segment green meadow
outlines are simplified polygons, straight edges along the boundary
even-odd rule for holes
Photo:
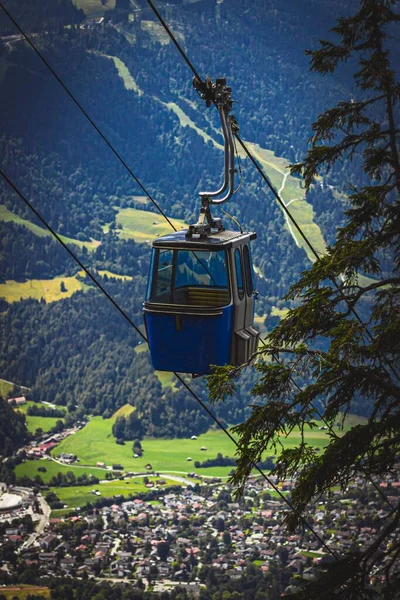
[[[40,237],[48,237],[52,235],[49,231],[27,220],[20,217],[9,210],[4,205],[0,205],[0,221],[8,222],[12,222],[25,227]],[[79,248],[85,247],[89,250],[93,250],[99,246],[100,242],[95,240],[87,241],[82,241],[60,235],[60,238],[67,244],[71,244],[81,247]]]
[[[226,476],[232,468],[228,467],[219,467],[204,469],[194,469],[194,461],[203,461],[207,458],[214,458],[219,452],[225,456],[234,457],[235,449],[233,442],[221,431],[211,430],[194,440],[188,439],[143,439],[142,444],[144,452],[142,457],[134,458],[132,450],[132,442],[128,441],[123,445],[117,445],[111,431],[115,416],[111,418],[93,417],[83,429],[62,441],[51,453],[55,457],[63,452],[76,454],[79,459],[79,465],[69,465],[66,469],[78,473],[82,466],[88,467],[95,466],[98,461],[103,462],[108,466],[115,464],[122,464],[124,471],[143,472],[147,463],[150,463],[155,471],[174,473],[186,473],[194,470],[200,474],[212,476]],[[328,442],[327,432],[316,429],[310,430],[306,434],[307,442],[317,448],[323,448]],[[285,447],[294,447],[301,439],[301,433],[295,430],[286,438],[282,438],[282,442]],[[17,473],[30,473],[37,468],[35,463],[26,462]],[[345,426],[348,427],[361,421],[354,416]],[[200,450],[202,446],[207,447],[205,451]],[[188,462],[187,458],[193,459]]]
[[[62,465],[50,459],[32,460],[28,460],[16,466],[15,471],[17,477],[27,476],[31,478],[39,475],[45,484],[49,483],[51,479],[59,473],[66,475],[67,473],[72,471],[76,477],[86,474],[88,476],[92,475],[100,479],[104,479],[107,471],[104,469],[93,467],[82,467],[78,465]],[[38,471],[44,468],[46,472]]]
[[[18,282],[9,280],[0,285],[0,297],[5,299],[8,303],[17,302],[26,298],[32,298],[38,300],[42,298],[48,303],[67,298],[79,290],[87,291],[90,287],[78,279],[77,276],[71,277],[66,277],[60,276],[52,279],[31,279],[25,282]],[[64,292],[61,291],[61,282],[64,283],[66,291]]]
[[[117,212],[116,219],[116,223],[119,228],[119,237],[122,239],[133,239],[137,242],[149,242],[160,236],[171,233],[172,229],[163,217],[158,213],[131,208],[127,208],[119,209],[116,207]],[[188,227],[182,220],[170,218],[177,230]]]
[[[25,475],[33,478],[38,474],[46,484],[59,472],[66,474],[72,471],[76,477],[83,474],[93,475],[101,480],[105,480],[106,470],[95,466],[97,462],[104,462],[109,468],[119,463],[125,472],[142,473],[146,472],[146,464],[150,463],[153,470],[160,473],[180,474],[184,475],[193,471],[207,477],[227,477],[233,467],[194,468],[194,462],[216,457],[219,452],[224,456],[235,457],[235,445],[221,430],[211,430],[195,439],[142,439],[143,457],[133,458],[132,441],[127,441],[124,446],[116,444],[111,429],[116,417],[122,415],[127,416],[133,409],[130,405],[122,406],[109,420],[94,416],[84,428],[64,440],[51,452],[54,459],[62,453],[72,453],[78,456],[78,462],[70,465],[62,465],[50,459],[26,461],[15,468],[17,477]],[[89,501],[93,495],[86,485],[72,488],[58,488],[57,493],[61,500],[70,506],[78,506]],[[128,483],[118,481],[96,484],[111,487],[102,489],[111,495],[125,491],[125,495],[139,491],[137,479],[131,479]],[[306,441],[315,448],[323,449],[329,441],[328,433],[318,428],[306,431]],[[301,441],[300,431],[294,429],[288,437],[280,439],[285,447],[293,447]],[[365,421],[357,416],[348,416],[345,423],[345,430]],[[265,456],[274,454],[272,449]],[[175,485],[174,481],[170,481],[169,485]],[[335,429],[339,435],[341,430]],[[38,468],[45,469],[42,473]],[[75,495],[77,499],[72,502]]]
[[[91,486],[79,486],[50,488],[50,491],[55,493],[60,500],[69,506],[67,508],[75,508],[80,507],[89,502],[93,502],[100,497],[111,497],[120,495],[125,497],[134,496],[149,489],[144,483],[143,478],[129,478],[123,481],[121,480],[107,481]],[[167,479],[165,484],[161,485],[156,484],[157,478],[149,477],[149,482],[154,483],[154,489],[158,489],[174,485],[179,485],[179,483]],[[93,490],[99,491],[100,496],[93,493]]]
[[[3,380],[0,379],[0,395],[4,398],[10,397],[13,392],[14,386],[14,384],[7,381]]]
[[[212,431],[200,436],[196,440],[186,439],[146,439],[142,441],[143,457],[133,458],[132,441],[128,441],[123,445],[117,445],[111,431],[113,419],[102,419],[102,417],[94,417],[82,430],[64,440],[51,452],[54,457],[63,452],[67,453],[71,452],[78,456],[80,465],[94,465],[100,460],[108,465],[121,464],[125,471],[138,472],[144,472],[146,464],[150,463],[156,472],[186,473],[196,470],[199,474],[225,476],[232,469],[228,467],[217,467],[209,469],[194,469],[193,463],[197,460],[201,461],[209,457],[215,457],[220,451],[223,455],[234,456],[234,447],[232,443],[222,432]],[[201,446],[206,446],[208,451],[201,451]],[[189,456],[193,461],[186,461]],[[70,465],[70,469],[74,466]]]
[[[175,376],[172,372],[160,371],[154,371],[154,372],[163,388],[169,387],[175,389],[177,380]],[[136,347],[135,345],[134,349],[135,353],[140,354],[138,353],[148,352],[148,347],[147,343],[140,342]]]
[[[317,253],[323,255],[326,251],[326,245],[319,227],[313,220],[314,214],[312,206],[306,202],[304,198],[297,198],[287,203],[288,210],[298,224],[301,230],[306,236]],[[315,256],[298,232],[290,220],[288,220],[292,232],[297,242],[305,251],[309,259],[313,262],[315,261]]]
[[[103,57],[113,61],[115,67],[116,67],[118,74],[121,78],[123,80],[125,89],[133,91],[139,95],[139,96],[143,95],[143,91],[139,88],[136,82],[132,76],[124,62],[120,59],[118,57],[96,52],[96,54]]]
[[[27,415],[28,406],[46,407],[46,405],[41,403],[37,403],[29,401],[29,402],[14,409],[25,414],[27,428],[30,433],[35,433],[36,429],[41,428],[44,433],[49,431],[55,426],[57,421],[62,419],[58,418],[50,417],[35,416]],[[62,410],[66,411],[66,408],[62,407],[56,407]]]
[[[25,404],[18,406],[19,407],[14,409],[17,410],[25,414],[26,414],[29,407],[34,406],[38,407],[39,408],[44,408],[42,407],[49,408],[46,404],[38,402],[28,401]],[[58,407],[56,408],[61,408],[62,410],[66,410],[66,408],[64,407]]]
[[[100,17],[107,11],[115,7],[116,1],[114,0],[107,0],[106,4],[104,4],[99,0],[72,0],[76,7],[83,10],[87,18],[93,18]]]
[[[56,424],[58,420],[63,420],[58,418],[46,417],[34,416],[26,415],[26,423],[28,432],[35,434],[37,429],[42,429],[43,433],[50,431]]]

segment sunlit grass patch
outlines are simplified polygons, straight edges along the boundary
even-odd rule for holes
[[[87,291],[90,287],[75,277],[66,277],[60,276],[52,279],[31,279],[25,282],[19,282],[8,280],[4,283],[0,285],[0,297],[5,299],[8,303],[16,302],[28,298],[39,300],[43,298],[47,302],[54,302],[71,296],[76,292],[80,290]],[[65,291],[61,291],[62,282],[65,287]]]

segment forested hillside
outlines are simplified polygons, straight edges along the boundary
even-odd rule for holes
[[[0,457],[10,456],[27,438],[27,433],[24,416],[18,411],[14,411],[12,407],[0,397]]]
[[[105,19],[100,22],[86,17],[69,2],[10,2],[5,5],[40,47],[44,55],[168,215],[190,222],[198,216],[198,191],[219,185],[223,161],[216,111],[203,105],[192,87],[191,74],[142,1],[134,11],[130,3],[118,2],[114,11],[104,2]],[[121,207],[155,210],[35,54],[20,38],[5,14],[0,13],[0,152],[2,168],[59,233],[75,240],[74,249],[90,268],[133,277],[125,282],[105,277],[105,284],[135,322],[140,323],[149,257],[149,243],[124,238],[124,228],[117,221]],[[201,75],[226,76],[236,102],[233,109],[241,127],[241,137],[251,143],[287,203],[302,197],[299,181],[284,177],[286,161],[297,161],[305,152],[313,121],[322,110],[344,97],[352,97],[352,85],[344,73],[342,79],[321,79],[310,73],[304,49],[315,45],[333,23],[334,17],[349,10],[344,0],[329,3],[250,0],[222,2],[203,0],[196,2],[170,2],[164,13]],[[140,340],[108,302],[93,289],[49,304],[31,299],[1,304],[0,376],[31,387],[35,397],[73,406],[82,404],[87,412],[105,415],[128,402],[136,406],[147,435],[185,435],[206,430],[210,424],[179,386],[167,384],[152,372],[147,353],[133,350]],[[260,295],[257,311],[264,321],[297,275],[310,263],[303,249],[296,244],[285,223],[284,215],[248,160],[242,158],[243,186],[227,209],[248,229],[257,229],[258,239],[254,249]],[[1,283],[78,275],[78,270],[60,247],[42,232],[20,223],[21,218],[34,223],[31,213],[1,179],[0,202],[12,216],[0,225]],[[351,173],[343,166],[324,175],[307,199],[315,209],[314,224],[310,206],[300,214],[329,242],[343,214],[345,186],[361,176],[353,163]],[[219,409],[221,417],[236,423],[245,416],[250,382],[243,379],[237,397]],[[204,394],[202,381],[195,383],[200,394]]]

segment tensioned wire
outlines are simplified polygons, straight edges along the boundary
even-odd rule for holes
[[[42,61],[74,103],[79,109],[106,144],[140,188],[153,204],[156,208],[169,224],[174,231],[176,231],[175,227],[168,217],[163,211],[159,205],[148,191],[142,184],[138,178],[113,145],[92,118],[83,107],[56,72],[33,42],[23,30],[5,7],[3,3],[0,0],[0,6],[5,13],[27,42]]]
[[[58,75],[35,45],[0,1],[0,6],[31,47],[64,89],[74,103],[84,115],[110,149],[160,213],[176,232],[176,229],[165,213],[123,159],[119,153]],[[147,342],[147,339],[126,313],[104,287],[90,272],[79,259],[70,249],[33,206],[22,194],[8,176],[0,168],[0,173],[3,177],[43,224],[79,265],[92,281],[143,339]],[[315,251],[279,196],[238,135],[234,134],[270,188],[292,220],[299,232],[315,253]],[[232,441],[237,446],[237,442],[196,394],[191,389],[178,373],[173,373],[177,378]],[[152,2],[148,0],[149,4],[157,16],[196,77],[201,81],[200,77],[178,43]],[[276,486],[272,483],[261,469],[254,464],[254,466],[293,511],[292,506]],[[299,517],[328,551],[337,558],[334,554],[303,517]]]
[[[148,344],[147,338],[124,310],[104,287],[92,274],[89,270],[73,251],[68,246],[48,223],[40,213],[23,194],[12,180],[8,177],[4,171],[0,167],[0,174],[25,204],[48,230],[55,239],[59,242],[95,285],[107,298],[119,312],[128,323],[141,337]],[[239,444],[232,435],[224,426],[218,418],[206,405],[196,393],[189,386],[179,373],[173,372],[175,376],[186,389],[208,414],[211,418],[218,426],[230,439],[237,448]],[[252,462],[253,467],[281,498],[292,511],[294,511],[292,504],[258,465]],[[301,514],[299,519],[309,530],[332,557],[339,561],[337,554],[329,547],[315,530]]]
[[[290,219],[297,230],[317,260],[320,258],[319,254],[306,236],[274,187],[249,150],[244,142],[240,137],[238,132],[234,132],[234,138],[236,138],[252,163],[277,200],[281,207]],[[174,44],[188,66],[199,82],[204,82],[200,76],[185,52],[177,40],[169,27],[151,0],[147,0],[147,2]],[[368,327],[361,319],[354,307],[351,307],[345,295],[338,285],[334,278],[331,278],[332,283],[340,294],[342,298],[348,305],[351,311],[363,327],[365,332],[371,341],[373,339]],[[374,487],[385,500],[390,507],[394,509],[393,505],[369,474],[364,473]],[[336,436],[329,423],[328,424],[317,408],[311,402],[311,407],[315,410],[317,415],[327,426],[331,434]],[[387,366],[399,380],[400,377],[390,363]],[[290,378],[294,386],[300,391],[300,388],[292,376]],[[272,355],[276,362],[282,363],[278,356]],[[266,347],[264,340],[260,337],[261,344]]]
[[[246,145],[237,132],[234,135],[250,160],[268,187],[275,197],[282,209],[291,221],[306,244],[317,260],[320,260],[320,255],[301,228],[272,184],[269,179],[259,165]],[[193,64],[177,40],[169,27],[151,0],[147,0],[147,2],[190,69],[200,83],[204,83]],[[348,306],[350,310],[362,326],[370,341],[373,341],[373,336],[369,330],[368,325],[364,323],[362,319],[354,307],[350,305],[349,301],[337,283],[334,277],[329,278],[334,286]],[[387,367],[400,382],[400,376],[395,369],[392,364],[386,362]]]
[[[74,103],[79,109],[124,167],[157,209],[175,231],[177,230],[159,205],[143,185],[108,139],[66,85],[35,45],[0,1],[0,6],[31,47],[63,88]],[[119,312],[126,318],[143,339],[147,340],[140,330],[135,325],[107,291],[92,275],[76,257],[78,263],[102,292],[112,303]],[[201,81],[200,77],[190,61],[185,54],[152,2],[148,0],[148,2],[166,30],[177,48],[197,78]],[[238,140],[241,144],[268,185],[275,195],[280,199],[275,190],[259,167],[237,134]],[[43,219],[43,223],[66,249],[71,254],[70,250]],[[282,201],[283,206],[295,224],[301,235],[307,239],[291,215]],[[175,374],[192,395],[195,394],[179,375]],[[195,398],[202,404],[204,409],[214,418],[211,412],[202,402],[199,398]],[[227,435],[237,444],[231,434],[226,430]],[[34,208],[28,201],[24,200],[28,203],[29,207],[35,210]],[[10,179],[9,181],[10,185],[14,186]],[[222,425],[218,425],[225,431]],[[2,171],[3,177],[6,177]],[[19,194],[16,188],[14,189]]]

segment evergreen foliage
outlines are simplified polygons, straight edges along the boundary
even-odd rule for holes
[[[17,0],[8,0],[6,7],[22,28],[30,32],[35,32],[44,30],[53,30],[57,31],[65,25],[77,24],[82,22],[85,17],[84,12],[76,7],[74,3],[70,0],[31,0],[27,3],[22,3]],[[15,34],[15,28],[6,16],[2,10],[0,13],[0,29],[4,34],[9,35]]]
[[[11,456],[14,451],[19,448],[28,437],[24,415],[20,412],[13,409],[8,403],[0,397],[0,456],[4,457]]]
[[[400,455],[400,363],[399,359],[400,303],[400,180],[398,112],[400,89],[388,43],[389,32],[400,20],[397,0],[362,0],[357,14],[339,20],[333,31],[336,42],[321,40],[319,49],[310,52],[312,69],[323,75],[334,72],[342,63],[349,62],[356,71],[354,77],[357,88],[354,97],[322,113],[314,124],[310,147],[303,162],[292,166],[292,172],[302,175],[307,189],[312,186],[317,175],[326,173],[337,161],[361,160],[364,175],[361,187],[351,186],[345,224],[338,230],[336,241],[291,288],[286,298],[295,304],[286,317],[266,336],[265,347],[256,355],[255,366],[259,378],[251,393],[257,400],[250,418],[234,429],[239,436],[238,463],[232,481],[242,491],[253,466],[273,443],[278,456],[275,472],[280,478],[293,477],[297,481],[291,496],[293,510],[287,513],[286,522],[291,531],[300,525],[311,501],[335,485],[345,486],[357,475],[372,479],[389,474]],[[388,504],[388,512],[372,545],[340,558],[321,579],[308,585],[293,598],[397,598],[400,573],[398,567],[399,543],[388,544],[388,536],[399,529],[400,506]],[[278,438],[297,426],[302,432],[305,424],[322,418],[326,421],[330,434],[330,441],[324,453],[317,456],[303,439],[297,448],[283,450]],[[214,401],[233,393],[241,369],[218,368],[208,383]],[[368,407],[368,423],[353,428],[341,437],[334,432],[333,425],[360,400]]]

